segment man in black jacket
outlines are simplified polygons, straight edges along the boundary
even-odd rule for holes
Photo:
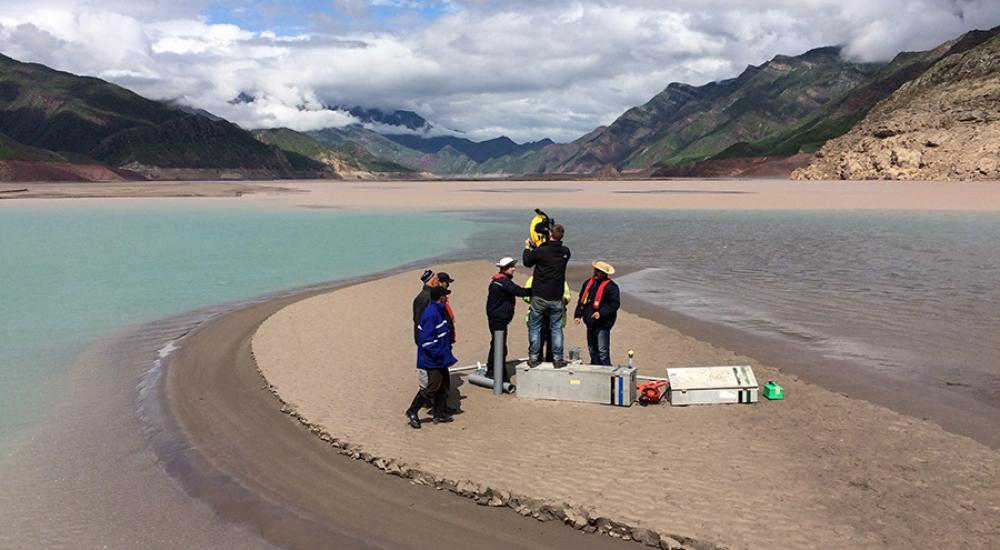
[[[553,351],[554,367],[560,368],[566,365],[563,359],[563,340],[562,321],[564,313],[563,300],[566,269],[571,254],[569,249],[561,244],[565,231],[562,225],[556,224],[550,228],[548,241],[533,249],[531,240],[526,240],[523,255],[523,264],[527,267],[534,267],[532,290],[533,294],[528,318],[529,340],[529,366],[533,367],[539,365],[541,349],[541,325],[544,314],[548,312],[551,331],[551,346]]]
[[[610,351],[610,331],[615,323],[620,305],[620,293],[618,285],[608,277],[615,271],[612,265],[602,261],[594,261],[594,276],[583,283],[574,316],[574,323],[579,324],[582,319],[587,328],[587,340],[592,364],[611,366]]]
[[[419,320],[427,307],[432,302],[430,294],[432,289],[440,285],[437,274],[428,269],[423,272],[420,278],[423,283],[422,289],[414,299],[412,304],[413,316],[413,323],[414,343],[417,344],[419,330],[418,325]]]
[[[486,363],[492,371],[495,350],[493,337],[494,331],[503,331],[503,382],[509,382],[509,375],[506,369],[506,364],[508,352],[507,341],[508,327],[514,316],[516,297],[522,297],[531,295],[531,290],[523,288],[514,283],[512,278],[516,269],[516,260],[510,257],[504,257],[494,264],[499,268],[500,272],[492,277],[489,285],[486,306],[486,312],[490,333],[490,350]]]
[[[414,342],[417,346],[419,331],[418,324],[421,316],[431,302],[431,292],[433,288],[440,286],[436,273],[427,268],[422,274],[420,278],[423,283],[422,289],[414,299],[412,304],[413,316],[413,324]],[[419,368],[416,371],[418,375],[419,388],[426,388],[428,384],[428,378],[427,371]]]

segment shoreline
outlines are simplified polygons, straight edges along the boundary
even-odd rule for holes
[[[894,460],[907,461],[910,451],[902,451],[913,443],[907,438],[916,437],[927,445],[915,453],[924,457],[921,460],[930,463],[926,472],[922,474],[920,484],[940,477],[945,478],[971,475],[964,466],[952,466],[958,456],[968,457],[982,455],[990,472],[973,474],[991,476],[998,466],[997,453],[971,440],[948,433],[936,425],[910,418],[864,401],[856,401],[820,387],[799,381],[797,377],[785,374],[780,378],[796,399],[802,399],[804,402],[794,400],[774,404],[765,402],[753,407],[733,407],[707,408],[669,408],[660,410],[670,418],[655,423],[663,422],[668,431],[706,430],[712,437],[723,437],[729,439],[719,440],[716,444],[722,444],[723,449],[738,440],[741,451],[731,451],[737,453],[713,458],[710,446],[705,457],[698,457],[695,463],[689,463],[691,457],[671,456],[668,463],[675,464],[674,468],[684,469],[687,466],[701,468],[708,467],[710,472],[717,468],[720,475],[726,470],[730,461],[742,452],[748,453],[745,464],[742,460],[741,465],[752,466],[747,473],[755,471],[765,479],[784,471],[786,477],[791,474],[793,478],[786,481],[794,487],[797,483],[801,488],[790,494],[770,495],[771,498],[756,494],[760,493],[759,483],[751,492],[754,496],[750,499],[757,503],[754,515],[749,510],[711,491],[694,491],[702,494],[709,501],[704,504],[715,510],[721,505],[723,510],[736,505],[736,509],[742,509],[747,516],[743,520],[752,522],[752,517],[763,512],[766,515],[769,508],[774,513],[774,507],[792,506],[792,509],[807,510],[817,505],[829,507],[830,504],[820,504],[813,500],[833,490],[843,493],[838,497],[854,503],[847,509],[837,508],[838,522],[848,522],[837,527],[835,523],[828,526],[828,512],[807,515],[809,520],[799,523],[791,517],[788,520],[802,528],[794,531],[798,537],[806,537],[804,540],[823,541],[839,540],[842,546],[865,545],[881,540],[889,531],[904,538],[903,531],[893,531],[901,527],[893,525],[888,532],[884,526],[872,524],[871,512],[865,511],[865,506],[882,507],[882,491],[885,491],[884,497],[904,506],[911,513],[919,513],[913,508],[913,503],[903,500],[899,502],[914,480],[900,478]],[[509,490],[509,494],[526,494],[517,490],[516,487],[526,487],[523,483],[514,483],[516,487],[504,486],[503,478],[469,475],[470,470],[483,475],[483,470],[469,464],[478,461],[470,457],[491,456],[476,427],[483,421],[482,415],[489,416],[502,413],[505,417],[520,408],[545,410],[547,416],[561,411],[577,411],[573,415],[585,415],[595,422],[601,415],[614,408],[571,405],[525,404],[525,401],[500,400],[499,404],[486,401],[477,389],[463,388],[463,394],[468,393],[467,398],[475,400],[467,413],[457,418],[456,424],[447,426],[460,427],[462,436],[473,438],[467,443],[472,446],[466,449],[452,449],[460,462],[455,463],[454,460],[417,460],[417,464],[413,464],[412,453],[401,449],[412,449],[412,452],[425,448],[423,439],[437,437],[430,434],[436,434],[441,428],[432,427],[415,436],[399,426],[401,433],[395,435],[396,425],[402,426],[403,422],[392,413],[396,410],[390,406],[385,419],[380,405],[365,405],[365,409],[356,411],[361,417],[345,427],[343,417],[335,413],[340,405],[337,403],[343,396],[343,393],[327,394],[335,389],[338,380],[331,380],[330,376],[338,371],[330,369],[330,364],[338,362],[337,355],[330,356],[330,350],[337,348],[326,348],[326,352],[315,349],[309,352],[316,325],[322,319],[322,312],[342,310],[350,305],[354,292],[362,292],[364,286],[381,289],[375,294],[388,300],[391,296],[384,296],[387,289],[392,288],[392,280],[398,280],[399,276],[376,280],[359,286],[356,290],[346,294],[337,291],[308,298],[277,312],[270,317],[264,326],[286,323],[297,318],[308,326],[306,333],[296,333],[296,337],[302,338],[295,347],[305,351],[306,357],[323,357],[324,366],[319,370],[304,366],[313,363],[299,363],[295,358],[297,352],[286,356],[272,345],[263,344],[259,349],[257,340],[262,337],[260,331],[254,337],[255,356],[259,366],[268,375],[268,383],[286,404],[285,413],[297,418],[321,437],[332,440],[338,445],[349,445],[349,453],[368,462],[374,460],[380,469],[386,464],[405,464],[404,470],[414,465],[419,472],[433,472],[434,475],[453,480],[473,479],[480,487],[489,487],[493,494]],[[669,499],[652,508],[644,506],[621,515],[622,507],[607,506],[607,502],[623,503],[610,495],[601,497],[599,501],[588,500],[583,494],[604,494],[602,491],[585,490],[576,497],[576,491],[546,493],[544,488],[525,493],[537,498],[546,498],[549,502],[573,502],[577,506],[594,507],[595,510],[588,516],[593,520],[599,516],[604,518],[625,518],[624,525],[640,525],[660,533],[683,533],[689,540],[713,541],[720,544],[760,546],[760,533],[742,528],[729,531],[717,525],[704,524],[704,517],[691,518],[688,521],[693,522],[685,529],[685,522],[679,517],[662,524],[662,520],[655,519],[661,509],[675,507]],[[868,482],[887,485],[878,489],[879,495],[861,496],[846,479],[841,479],[842,487],[836,479],[821,481],[831,470],[838,473],[834,477],[861,475],[873,476]],[[745,359],[710,344],[681,336],[680,346],[690,351],[684,353],[706,354],[709,358],[730,357],[737,362]],[[787,432],[782,437],[787,439],[786,449],[776,448],[766,442],[762,448],[758,439],[763,433],[748,434],[738,429],[748,429],[755,432],[763,429]],[[659,414],[654,411],[655,407],[647,409],[635,407],[623,410],[621,414],[628,414],[629,423],[654,421],[645,414]],[[766,379],[777,372],[750,359],[756,370],[759,369],[758,378]],[[288,342],[288,327],[282,328],[268,337],[272,341]],[[989,477],[982,481],[985,499],[996,487],[996,479]],[[283,357],[282,361],[294,362],[282,365],[286,373],[274,378],[275,358]],[[821,453],[817,465],[801,463],[796,457]],[[867,467],[875,470],[853,471],[858,469],[861,455],[875,454],[868,459],[872,461]],[[675,488],[669,483],[665,487],[670,491],[685,493],[692,489],[681,482]],[[372,373],[372,384],[383,387],[388,379],[380,374]],[[862,442],[872,437],[885,439],[878,445],[869,446]],[[559,447],[574,456],[581,448],[567,446]],[[966,532],[966,541],[973,541],[973,547],[983,541]],[[342,337],[337,334],[324,332],[323,338],[336,340]],[[819,425],[813,426],[813,430],[799,434],[804,428],[801,425],[810,423]],[[849,444],[842,450],[837,450],[838,440],[844,445],[843,438],[848,438]],[[446,267],[451,274],[452,270],[469,263],[451,264]],[[309,394],[313,390],[323,393],[323,398],[317,402],[314,399],[316,394]],[[731,481],[744,485],[749,480],[739,476]],[[626,464],[635,458],[626,459],[626,463],[608,456],[614,464]],[[913,435],[901,438],[900,433],[891,432],[900,429]],[[549,421],[559,424],[563,421],[560,416],[554,416]],[[383,348],[382,353],[388,353],[385,360],[397,356]],[[271,356],[262,359],[260,354],[263,348]],[[812,470],[822,464],[827,464],[820,473]],[[577,456],[584,464],[591,464],[585,456]],[[945,488],[933,487],[929,494],[945,490]],[[668,450],[657,446],[654,455]],[[382,430],[391,425],[390,434],[383,434]],[[589,479],[600,475],[592,472],[584,478]],[[697,418],[694,425],[688,425],[689,418]],[[819,442],[829,441],[821,444],[820,450],[812,448]],[[844,532],[850,533],[858,528],[846,539],[842,538]],[[525,457],[527,464],[534,464],[533,459]],[[794,538],[785,543],[794,547]],[[676,332],[666,326],[661,327],[671,333]],[[403,374],[402,385],[407,386],[407,380]],[[598,428],[599,425],[586,421],[586,424]],[[346,410],[353,410],[350,404],[344,404]],[[541,483],[551,490],[555,485]],[[683,472],[677,472],[683,479],[688,479]],[[807,472],[801,476],[795,476],[794,472]],[[272,338],[280,334],[286,335],[276,340]],[[353,425],[360,421],[364,428]],[[757,458],[769,457],[762,463]],[[470,456],[459,451],[472,452]],[[910,533],[904,536],[922,536]],[[366,372],[375,366],[368,365]],[[808,410],[797,411],[801,406]],[[638,521],[628,522],[627,517]],[[324,389],[314,387],[319,383]],[[603,434],[603,428],[598,429],[598,433]],[[480,413],[480,407],[488,408]],[[765,473],[777,467],[775,472]],[[287,377],[292,371],[294,378]],[[467,426],[474,432],[465,431]],[[947,504],[942,500],[939,507]],[[354,337],[348,337],[347,341],[352,341]],[[794,504],[798,500],[802,501],[799,505]],[[346,352],[349,358],[353,352]],[[456,309],[456,313],[466,318]],[[261,361],[269,365],[265,368]],[[595,435],[599,440],[603,435]],[[473,490],[472,496],[478,496]],[[902,546],[902,541],[895,542]],[[641,510],[646,510],[645,516]],[[660,326],[659,323],[650,324]]]
[[[1000,432],[996,428],[1000,423],[1000,409],[970,397],[949,392],[920,382],[886,375],[846,361],[818,360],[812,363],[804,360],[802,352],[771,343],[762,337],[745,333],[737,329],[697,318],[654,304],[623,290],[623,294],[630,298],[629,311],[641,317],[676,329],[688,336],[751,357],[788,375],[844,396],[879,405],[906,416],[931,422],[952,434],[963,436],[995,450],[1000,450]]]
[[[439,210],[445,205],[450,210],[487,210],[527,204],[558,205],[562,208],[739,210],[908,210],[1000,212],[1000,181],[989,182],[805,181],[765,179],[694,179],[655,180],[381,180],[373,181],[331,180],[327,181],[291,180],[225,182],[163,182],[116,184],[0,183],[0,204],[20,199],[51,200],[57,197],[109,200],[176,197],[237,198],[250,202],[283,203],[291,206]]]

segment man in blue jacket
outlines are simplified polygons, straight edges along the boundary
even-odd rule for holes
[[[442,287],[434,287],[430,292],[431,301],[419,319],[417,339],[417,368],[426,371],[428,380],[427,386],[418,391],[406,413],[410,426],[418,430],[422,425],[418,415],[420,408],[426,405],[432,406],[433,423],[451,422],[453,418],[447,413],[446,406],[447,395],[450,387],[450,378],[449,367],[458,362],[452,353],[450,319],[445,307],[445,298],[451,291]]]
[[[615,323],[620,305],[620,293],[618,285],[608,277],[615,272],[614,267],[604,261],[595,261],[593,277],[583,283],[574,316],[575,325],[583,320],[587,328],[587,340],[592,364],[611,366],[610,349],[610,331]]]

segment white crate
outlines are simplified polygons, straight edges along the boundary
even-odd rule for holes
[[[713,404],[728,403],[756,403],[759,398],[759,388],[751,366],[739,365],[741,366],[728,366],[673,368],[666,369],[669,382],[669,400],[672,405]]]
[[[570,363],[560,369],[555,369],[551,363],[542,363],[534,368],[529,368],[526,361],[516,366],[516,395],[522,398],[577,401],[599,403],[629,407],[636,399],[636,372],[634,368],[626,367],[615,367],[575,363]]]

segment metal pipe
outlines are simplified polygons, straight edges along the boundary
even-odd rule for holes
[[[467,381],[471,384],[487,388],[492,388],[495,386],[494,379],[489,377],[486,374],[478,372],[472,374],[467,377]],[[503,383],[503,389],[508,393],[514,393],[516,390],[515,385],[508,382]]]
[[[503,362],[504,354],[504,330],[495,330],[493,333],[494,355],[492,359],[493,363],[493,383],[494,395],[499,396],[503,394],[503,370],[505,366]]]
[[[669,381],[669,379],[665,377],[655,377],[638,375],[635,377],[639,380],[660,381]]]
[[[457,373],[472,370],[476,370],[482,367],[481,363],[477,362],[477,364],[473,365],[466,366],[452,367],[448,368],[450,373]]]

